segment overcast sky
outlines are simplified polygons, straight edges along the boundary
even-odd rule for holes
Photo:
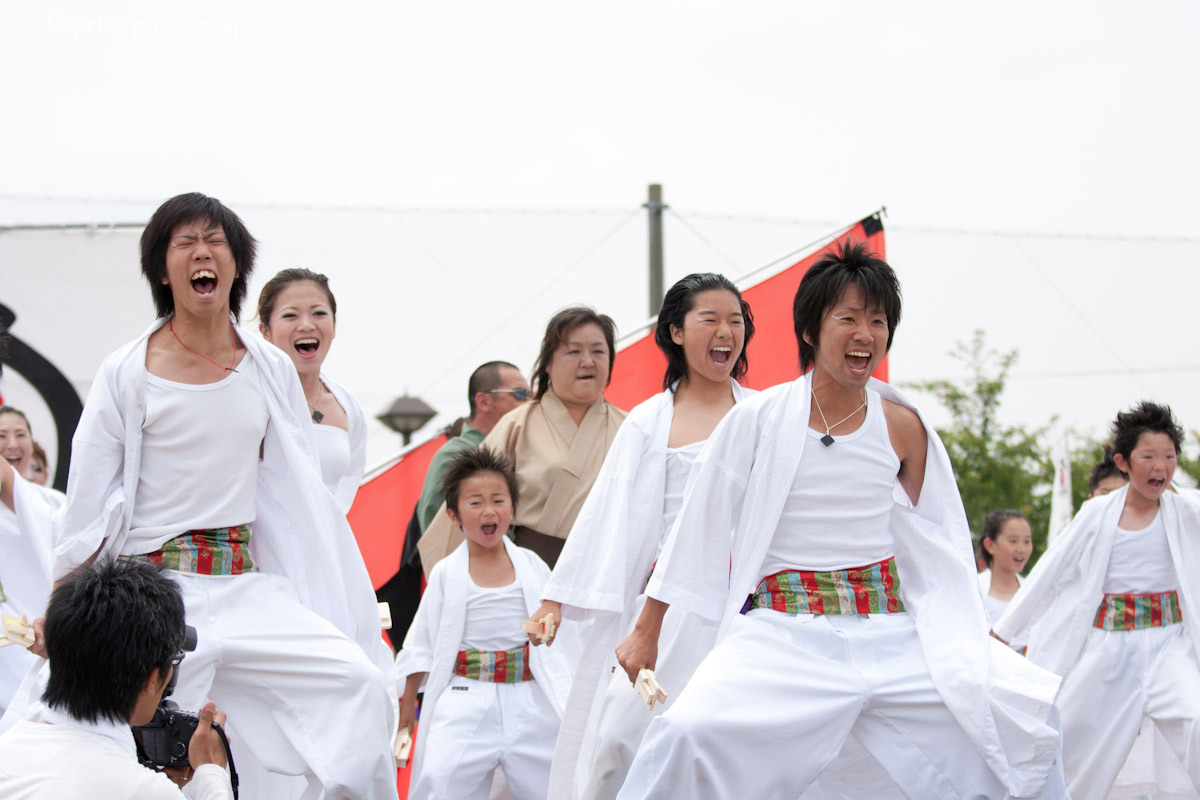
[[[674,215],[667,218],[667,281],[700,269],[740,276],[832,229],[887,205],[888,255],[905,285],[905,314],[893,352],[893,381],[962,376],[945,352],[983,326],[993,348],[1021,351],[1003,413],[1008,421],[1098,433],[1118,408],[1148,396],[1171,403],[1186,426],[1200,428],[1195,316],[1200,248],[1195,191],[1200,182],[1200,6],[1194,2],[966,3],[645,2],[569,3],[188,4],[109,2],[5,5],[0,37],[5,123],[0,132],[0,224],[144,221],[162,199],[193,189],[217,196],[239,211],[264,246],[254,289],[278,269],[302,264],[328,273],[339,296],[339,334],[328,367],[374,413],[407,388],[451,417],[463,412],[466,374],[479,362],[497,356],[529,368],[546,318],[568,302],[590,302],[630,331],[646,319],[644,187],[661,181]],[[132,274],[143,316],[88,335],[110,351],[152,319],[148,295],[136,283],[135,237],[116,237],[95,251]],[[29,243],[6,247],[0,233],[0,298],[32,293]],[[76,254],[65,268],[82,287],[97,279],[98,270]],[[373,461],[395,449],[398,438],[379,427],[371,435]],[[21,309],[22,331],[37,331],[36,313]]]

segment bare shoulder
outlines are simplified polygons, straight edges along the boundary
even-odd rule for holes
[[[906,455],[916,453],[923,453],[927,445],[927,438],[924,426],[918,415],[913,410],[887,399],[882,399],[882,405],[890,436],[894,444],[906,451],[900,454],[902,458]]]

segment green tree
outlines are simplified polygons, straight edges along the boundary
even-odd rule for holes
[[[1053,479],[1053,466],[1039,441],[1049,426],[1030,430],[1023,426],[1004,426],[997,418],[1007,378],[1017,358],[1017,351],[1000,353],[987,347],[984,332],[978,329],[969,343],[959,342],[949,354],[969,368],[970,376],[963,384],[942,380],[913,383],[913,388],[933,394],[951,414],[951,424],[938,430],[950,458],[969,524],[976,538],[981,535],[985,516],[991,510],[1008,508],[1020,510],[1030,521],[1034,538],[1033,562],[1045,550],[1050,502],[1049,488]]]

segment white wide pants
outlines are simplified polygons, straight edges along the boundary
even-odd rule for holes
[[[396,798],[396,775],[387,720],[390,705],[383,675],[368,659],[359,646],[322,617],[301,605],[289,580],[281,576],[253,573],[225,578],[171,573],[183,591],[187,623],[197,629],[197,649],[186,655],[179,669],[179,682],[173,698],[183,709],[196,711],[209,699],[227,714],[235,763],[241,752],[250,751],[256,763],[269,771],[307,777],[306,798]]]
[[[438,700],[431,718],[421,720],[418,736],[423,738],[420,767],[409,793],[410,800],[488,800],[491,789],[493,773],[497,766],[502,767],[510,792],[519,800],[543,800],[547,796],[550,766],[559,725],[559,717],[536,681],[502,684],[478,681],[454,675]]]
[[[836,615],[792,615],[764,609],[737,618],[670,710],[652,723],[619,797],[624,798],[775,798],[793,800],[835,760],[848,736],[854,736],[910,799],[1003,798],[1008,794],[941,700],[927,670],[913,621],[907,614]]]
[[[1129,631],[1091,630],[1078,662],[1067,676],[1056,702],[1062,715],[1064,767],[1071,795],[1076,800],[1099,800],[1106,797],[1132,748],[1144,716],[1150,718],[1171,750],[1178,757],[1196,789],[1200,791],[1200,671],[1194,646],[1181,623],[1164,627]]]
[[[618,667],[610,680],[599,716],[597,753],[590,778],[584,794],[584,800],[613,800],[621,787],[645,733],[653,719],[665,712],[675,701],[715,642],[718,624],[673,606],[665,613],[659,643],[659,654],[655,670],[656,679],[668,694],[667,701],[648,711],[623,670]],[[644,594],[635,606],[632,617],[636,619],[645,598]]]

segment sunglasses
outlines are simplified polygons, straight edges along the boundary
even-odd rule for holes
[[[532,393],[529,389],[518,387],[519,388],[490,390],[488,393],[492,394],[501,393],[511,393],[517,401],[524,402],[532,397]]]

